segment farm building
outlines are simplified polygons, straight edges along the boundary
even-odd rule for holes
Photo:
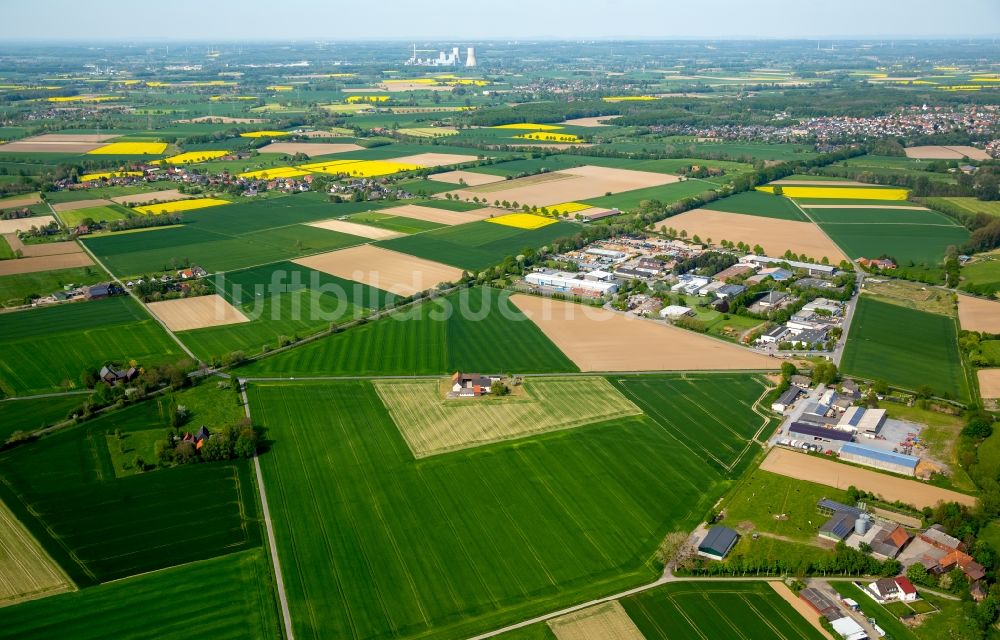
[[[691,308],[678,305],[670,305],[660,310],[659,314],[661,318],[673,320],[688,315],[693,315]]]
[[[830,621],[830,623],[836,633],[846,640],[867,640],[868,636],[863,627],[850,617],[844,617]]]
[[[618,288],[617,283],[592,280],[579,278],[575,273],[552,271],[537,271],[529,274],[525,277],[525,281],[533,285],[547,287],[559,291],[592,295],[605,295],[616,292]]]
[[[895,558],[909,542],[911,537],[902,526],[897,526],[891,529],[881,525],[873,525],[865,534],[850,542],[851,547],[860,548],[862,543],[867,544],[871,550],[872,554],[885,558]]]
[[[843,615],[838,604],[835,600],[822,591],[815,588],[810,587],[802,590],[799,595],[806,603],[818,613],[828,620],[837,619]]]
[[[493,379],[474,373],[468,373],[456,372],[452,377],[452,392],[456,394],[460,397],[475,397],[492,392]]]
[[[793,422],[789,427],[789,434],[794,437],[799,437],[804,439],[827,443],[837,442],[850,443],[853,437],[851,433],[830,427],[802,422]]]
[[[829,265],[815,264],[765,256],[748,255],[743,258],[743,261],[749,263],[764,267],[770,265],[783,263],[788,264],[791,268],[804,270],[811,275],[833,276],[836,272],[836,267]]]
[[[886,410],[882,409],[869,409],[862,407],[853,406],[846,409],[838,424],[838,428],[849,430],[853,430],[861,434],[873,437],[879,434],[886,421]]]
[[[840,450],[840,456],[843,460],[883,470],[910,476],[915,475],[915,470],[920,459],[917,457],[894,452],[881,450],[848,441]]]
[[[817,509],[826,516],[831,516],[839,512],[848,512],[852,513],[856,516],[861,516],[864,512],[864,511],[856,507],[848,505],[832,500],[824,498],[817,502]]]
[[[872,582],[865,586],[866,594],[878,602],[883,603],[894,601],[912,601],[916,600],[918,596],[917,591],[910,581],[905,576],[901,576],[894,578],[882,578]]]
[[[771,405],[772,410],[779,413],[783,413],[789,409],[802,392],[800,388],[792,386],[788,389],[776,400]]]
[[[713,526],[698,547],[698,554],[716,560],[723,560],[736,543],[739,537],[735,530],[723,526]]]
[[[844,511],[836,513],[827,520],[824,524],[820,526],[818,535],[823,538],[838,542],[843,541],[854,531],[856,522],[859,517],[849,512]]]

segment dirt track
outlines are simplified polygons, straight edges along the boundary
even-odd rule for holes
[[[742,241],[752,245],[760,244],[768,255],[781,256],[788,250],[819,260],[825,256],[831,264],[837,264],[846,257],[822,231],[819,227],[812,223],[700,209],[696,209],[667,219],[657,225],[658,229],[672,228],[678,231],[685,230],[690,238],[697,234],[703,242],[710,238],[715,244],[724,239],[734,242]]]
[[[1000,333],[1000,301],[990,300],[964,295],[958,295],[958,312],[961,329],[995,334]]]
[[[840,489],[846,489],[852,485],[864,491],[871,492],[888,501],[900,501],[920,509],[927,506],[933,507],[939,502],[956,502],[970,506],[974,505],[975,497],[936,487],[914,480],[905,479],[841,463],[830,459],[813,456],[781,448],[774,447],[760,466],[762,470],[797,479],[816,483]]]
[[[209,295],[189,298],[182,298],[148,303],[148,309],[172,331],[180,331],[248,322],[250,321],[244,314],[219,295]]]
[[[583,371],[632,371],[774,369],[780,365],[779,361],[729,343],[652,320],[641,319],[611,311],[531,295],[515,294],[510,299]]]
[[[438,283],[458,281],[463,271],[450,266],[370,245],[361,246],[311,256],[294,260],[297,264],[332,275],[365,284],[400,295],[406,296],[435,287]]]

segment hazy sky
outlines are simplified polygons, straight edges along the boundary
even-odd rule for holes
[[[168,0],[164,2],[105,0],[0,0],[0,40],[110,40],[132,42],[142,39],[223,41],[228,40],[399,40],[442,39],[463,41],[488,39],[711,38],[798,38],[865,37],[990,37],[1000,35],[1000,0],[585,0],[295,0]]]

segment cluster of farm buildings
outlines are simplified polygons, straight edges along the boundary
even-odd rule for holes
[[[790,378],[791,386],[773,402],[771,409],[786,416],[775,445],[816,452],[837,453],[841,460],[898,474],[910,476],[918,475],[921,458],[912,454],[923,448],[919,437],[920,425],[888,419],[886,410],[856,405],[862,398],[861,390],[853,380],[844,380],[838,389],[821,387],[811,390],[811,381],[807,376],[795,375]]]

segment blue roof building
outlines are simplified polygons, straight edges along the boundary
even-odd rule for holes
[[[921,458],[896,452],[883,450],[857,443],[845,443],[840,450],[840,459],[899,474],[913,476]]]

